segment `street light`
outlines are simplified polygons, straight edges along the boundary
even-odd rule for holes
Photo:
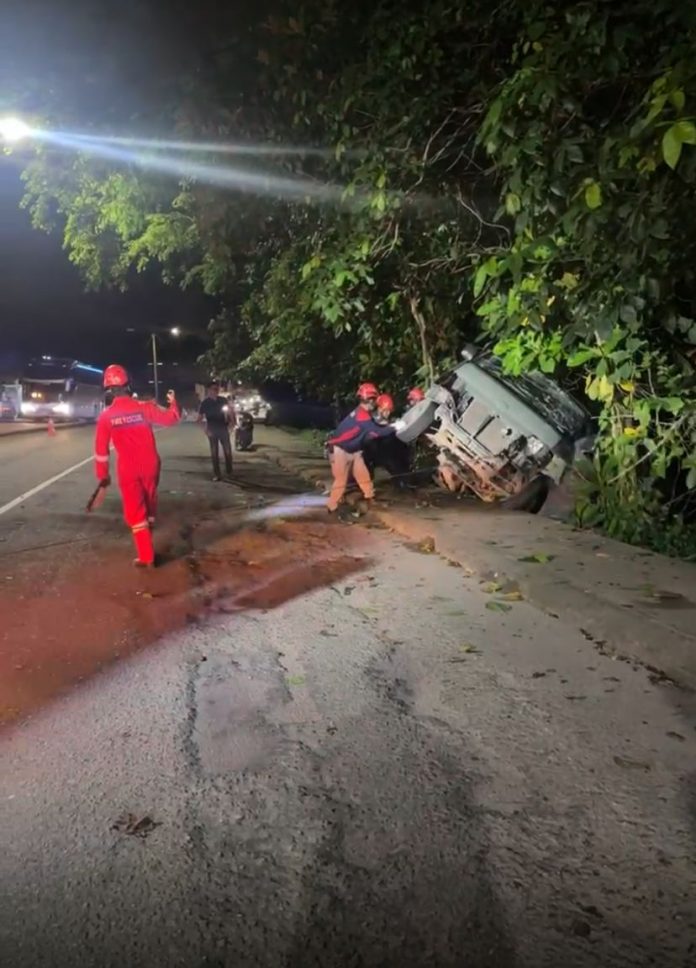
[[[28,137],[32,134],[32,130],[29,125],[20,119],[15,117],[0,118],[0,139],[8,143],[16,143]]]
[[[153,331],[151,335],[152,352],[153,377],[155,402],[158,402],[158,392],[159,388],[157,368],[159,364],[157,358],[157,337],[155,332]],[[169,334],[174,337],[180,336],[181,332],[180,327],[173,327],[169,329]]]

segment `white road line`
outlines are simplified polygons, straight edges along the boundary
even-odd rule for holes
[[[94,460],[91,456],[78,463],[70,467],[19,496],[8,503],[0,507],[0,515],[7,513],[22,503],[58,481],[68,475]]]

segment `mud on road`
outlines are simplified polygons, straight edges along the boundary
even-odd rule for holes
[[[251,609],[268,609],[317,588],[330,584],[367,565],[361,551],[363,535],[356,529],[344,529],[323,520],[274,520],[245,523],[245,512],[197,511],[194,515],[181,507],[178,525],[167,524],[156,538],[163,565],[151,573],[133,569],[127,535],[103,540],[98,549],[80,542],[70,555],[63,544],[5,560],[0,579],[0,726],[26,715],[96,672],[139,651],[169,634],[217,613],[236,613]]]

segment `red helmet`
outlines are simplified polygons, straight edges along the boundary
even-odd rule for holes
[[[129,376],[125,368],[117,364],[113,364],[108,366],[104,372],[103,385],[104,389],[119,387],[125,387],[129,385],[130,381]]]
[[[383,393],[377,397],[376,403],[378,410],[386,410],[390,412],[394,411],[394,402],[392,397],[388,393]]]
[[[408,402],[412,404],[423,401],[425,398],[425,394],[423,390],[419,387],[415,387],[410,390],[407,396]]]
[[[360,385],[357,392],[357,395],[360,400],[376,399],[379,395],[379,391],[376,385],[369,382],[365,382]]]

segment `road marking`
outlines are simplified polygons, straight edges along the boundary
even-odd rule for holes
[[[10,511],[27,500],[71,473],[79,469],[92,461],[94,457],[90,456],[24,493],[3,506],[0,506],[0,516]]]

